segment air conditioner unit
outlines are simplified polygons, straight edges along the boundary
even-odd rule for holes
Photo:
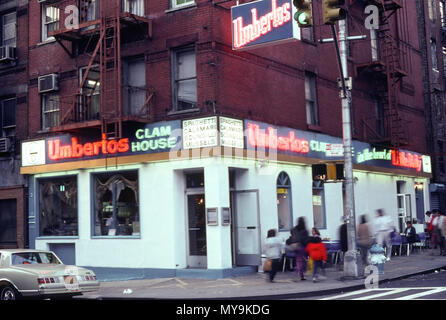
[[[38,89],[39,93],[43,93],[48,92],[55,91],[59,90],[58,83],[58,75],[56,74],[51,74],[43,76],[42,76],[38,78]]]
[[[7,61],[12,61],[16,59],[16,48],[11,46],[0,46],[0,62]]]
[[[0,138],[0,153],[8,152],[9,151],[11,146],[11,142],[10,138]]]

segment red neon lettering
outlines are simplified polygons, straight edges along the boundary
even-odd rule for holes
[[[257,9],[255,8],[251,9],[252,23],[248,25],[244,26],[242,17],[238,17],[232,21],[233,25],[233,30],[234,48],[240,48],[249,43],[272,31],[272,28],[277,28],[281,26],[285,23],[291,20],[290,3],[288,2],[277,8],[277,0],[271,0],[272,4],[272,11],[257,19]]]
[[[422,156],[417,155],[409,152],[403,152],[392,150],[391,151],[392,164],[396,166],[410,168],[416,169],[419,173],[421,171],[422,161]]]
[[[54,161],[75,158],[80,158],[103,154],[109,154],[124,153],[130,150],[128,137],[118,140],[106,140],[105,137],[100,141],[90,143],[80,144],[77,138],[71,138],[71,144],[67,145],[61,145],[61,141],[58,139],[48,141],[48,155],[49,159]]]
[[[309,142],[304,139],[296,139],[293,131],[289,132],[288,136],[277,136],[276,130],[274,128],[268,127],[266,134],[264,130],[260,130],[258,125],[250,123],[248,123],[248,142],[251,146],[256,147],[263,147],[273,149],[277,149],[283,151],[291,151],[297,153],[303,153],[305,154],[309,152]]]

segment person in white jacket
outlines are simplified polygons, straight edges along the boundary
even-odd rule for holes
[[[269,273],[269,281],[274,283],[274,278],[276,274],[279,267],[280,261],[282,256],[282,252],[284,245],[282,239],[276,236],[276,229],[270,229],[267,234],[267,237],[264,244],[264,250],[266,258],[272,261],[271,271],[265,271]]]
[[[384,248],[384,244],[386,247],[387,261],[389,261],[391,257],[392,252],[391,235],[394,229],[392,219],[384,214],[384,210],[381,209],[376,210],[377,216],[375,223],[375,237],[378,244]]]

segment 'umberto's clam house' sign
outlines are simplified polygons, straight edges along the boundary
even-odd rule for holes
[[[214,116],[182,121],[178,120],[148,124],[142,128],[134,129],[119,139],[97,139],[67,135],[58,136],[35,141],[22,142],[22,173],[42,172],[46,169],[31,171],[25,168],[38,166],[98,159],[122,157],[136,155],[145,155],[167,153],[170,160],[171,151],[177,152],[182,150],[221,147],[247,150],[247,158],[260,154],[267,155],[270,160],[281,160],[280,155],[287,156],[291,161],[300,162],[304,158],[329,161],[343,161],[342,138],[267,124],[250,120],[241,120]],[[353,141],[353,160],[354,164],[363,168],[373,168],[398,169],[419,174],[431,174],[431,169],[430,157],[414,152],[402,150],[397,151],[389,149],[378,148],[366,143],[358,141]],[[203,156],[210,155],[206,152]]]
[[[260,0],[236,6],[231,8],[233,50],[242,50],[258,46],[300,39],[300,31],[297,23],[293,23],[293,17],[296,9],[292,4],[292,0]]]

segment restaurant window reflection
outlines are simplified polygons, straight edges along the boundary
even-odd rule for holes
[[[43,179],[38,180],[39,190],[39,236],[78,236],[78,215],[77,192],[77,176],[70,177]]]

